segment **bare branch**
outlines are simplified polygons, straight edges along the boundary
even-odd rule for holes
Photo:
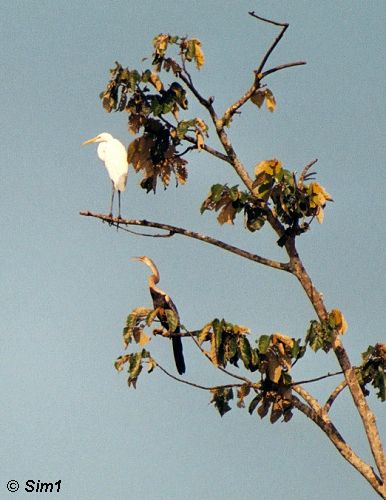
[[[314,159],[305,166],[302,171],[298,181],[298,187],[301,189],[303,186],[304,181],[308,171],[318,160],[319,159]]]
[[[228,156],[205,144],[204,143],[201,147],[203,150],[221,160],[231,164],[231,162]],[[190,136],[185,135],[183,140],[186,140],[191,143],[196,145],[197,143],[196,139]]]
[[[256,15],[253,11],[248,13],[255,18],[274,25],[282,27],[282,29],[277,37],[271,46],[266,53],[261,62],[256,72],[258,74],[262,72],[265,65],[273,51],[280,41],[284,34],[287,29],[288,29],[289,25],[288,23],[281,23]]]
[[[325,375],[324,375],[310,379],[300,380],[302,381],[297,381],[290,385],[296,385],[310,383],[314,382],[327,378],[335,376],[341,374],[343,374],[343,371],[339,371],[332,373],[328,373]]]
[[[329,397],[324,406],[323,409],[325,412],[329,412],[330,409],[333,403],[337,397],[344,389],[347,385],[347,381],[344,379],[334,390]]]
[[[281,27],[281,31],[267,51],[259,65],[257,70],[254,71],[255,75],[255,80],[251,87],[233,104],[225,111],[222,120],[225,123],[245,104],[260,87],[260,83],[263,78],[280,70],[292,67],[307,64],[303,61],[299,61],[280,65],[263,72],[263,69],[273,51],[280,41],[289,26],[289,23],[281,23],[256,15],[253,11],[248,14],[259,20]]]
[[[108,215],[100,214],[88,211],[86,212],[80,212],[80,215],[89,217],[93,217],[107,222],[114,227],[121,228],[121,226],[129,225],[151,227],[165,230],[169,232],[169,236],[176,234],[180,234],[218,247],[244,258],[275,269],[283,270],[289,272],[290,270],[289,264],[280,262],[262,257],[206,235],[182,228],[161,223],[144,220],[126,219],[120,219],[112,217]]]
[[[261,80],[265,77],[278,71],[288,68],[308,64],[304,61],[296,61],[298,62],[287,63],[283,64],[262,72],[262,75],[260,79]],[[258,71],[256,71],[256,74],[258,74]]]

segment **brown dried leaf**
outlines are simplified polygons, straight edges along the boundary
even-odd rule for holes
[[[155,87],[158,92],[160,92],[164,88],[162,83],[157,73],[153,72],[152,72],[149,78],[150,83]]]
[[[264,102],[265,98],[265,93],[263,90],[257,89],[251,97],[250,99],[252,103],[256,105],[260,108]]]
[[[217,218],[218,222],[222,225],[225,223],[230,224],[234,224],[234,220],[236,215],[236,210],[233,206],[231,201],[227,203],[226,203],[220,212]]]

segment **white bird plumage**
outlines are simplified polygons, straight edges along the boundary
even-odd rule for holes
[[[118,192],[119,208],[118,218],[121,218],[120,209],[120,194],[125,190],[128,176],[128,168],[127,153],[124,145],[110,134],[106,132],[104,132],[82,143],[84,145],[94,143],[101,143],[98,145],[97,152],[98,156],[104,163],[112,183],[112,192],[110,214],[112,216],[114,194],[116,190]]]

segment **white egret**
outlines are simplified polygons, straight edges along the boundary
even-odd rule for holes
[[[82,143],[84,145],[94,143],[101,143],[98,145],[97,152],[98,156],[104,163],[112,183],[112,192],[110,214],[112,217],[114,194],[116,190],[118,192],[119,208],[118,218],[121,218],[121,211],[120,194],[125,190],[128,174],[128,168],[127,153],[123,144],[108,133],[104,132]]]

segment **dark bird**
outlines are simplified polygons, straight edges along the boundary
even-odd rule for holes
[[[180,321],[177,309],[171,298],[162,290],[156,286],[160,279],[159,272],[154,262],[147,256],[133,257],[132,260],[141,262],[147,265],[150,269],[152,273],[148,278],[149,289],[153,301],[154,309],[160,308],[157,316],[162,326],[170,332],[171,329],[168,322],[167,316],[165,311],[169,310],[173,312],[177,320],[177,326],[172,333],[180,333]],[[171,338],[172,340],[173,351],[176,367],[179,374],[181,375],[185,373],[185,364],[183,354],[183,349],[181,337],[173,335]]]

